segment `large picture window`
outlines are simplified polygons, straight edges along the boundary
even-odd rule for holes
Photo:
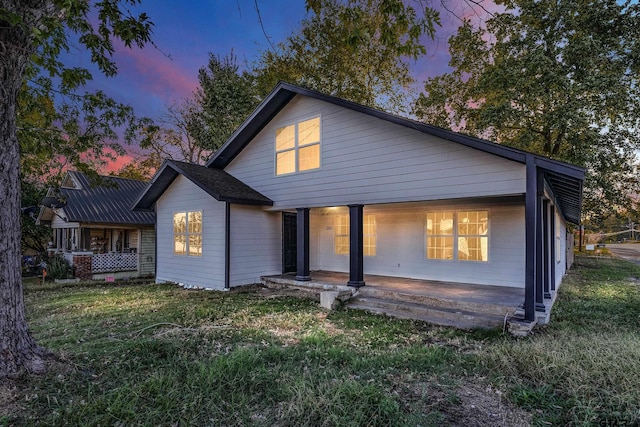
[[[334,223],[334,250],[335,254],[344,255],[348,255],[350,248],[350,230],[349,215],[336,215]],[[376,256],[377,239],[376,220],[375,215],[371,214],[365,214],[363,218],[363,256]]]
[[[426,213],[426,255],[427,259],[471,261],[488,261],[488,211],[484,210],[475,211],[439,211]]]
[[[174,255],[185,256],[202,256],[202,211],[192,211],[190,212],[179,212],[174,214],[173,219],[173,229]]]
[[[276,175],[283,175],[320,168],[320,117],[314,118],[276,129],[275,141],[276,171]]]

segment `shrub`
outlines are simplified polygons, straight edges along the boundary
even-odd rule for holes
[[[62,279],[73,278],[73,268],[64,256],[60,254],[57,254],[50,258],[47,264],[47,276],[53,280],[58,279]]]

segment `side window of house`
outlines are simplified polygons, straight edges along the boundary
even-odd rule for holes
[[[202,256],[202,211],[192,211],[190,212],[179,212],[174,214],[173,219],[173,239],[174,247],[173,251],[174,255],[185,256],[194,256],[198,257]]]
[[[334,221],[334,253],[340,255],[348,255],[350,247],[350,232],[349,215],[336,215]],[[376,220],[375,215],[371,214],[365,214],[363,220],[363,256],[376,256],[377,239]]]
[[[484,262],[488,261],[488,245],[489,241],[488,218],[488,211],[484,210],[475,211],[440,211],[428,212],[426,216],[426,259],[469,261],[477,261]]]
[[[298,122],[294,124],[276,129],[275,140],[275,165],[276,175],[282,175],[316,169],[320,168],[320,117],[316,117],[311,119]]]

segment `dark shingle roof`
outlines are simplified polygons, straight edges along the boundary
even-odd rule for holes
[[[217,200],[242,204],[272,206],[274,202],[221,169],[209,168],[199,165],[171,160],[166,160],[155,175],[151,182],[132,205],[134,209],[151,209],[153,205],[179,174],[184,176]]]
[[[495,143],[448,130],[410,119],[394,115],[343,99],[287,83],[281,81],[258,107],[215,154],[207,161],[207,167],[224,169],[264,127],[297,95],[307,96],[362,113],[431,135],[435,136],[514,161],[525,164],[527,157],[532,156],[537,167],[544,171],[547,181],[555,195],[559,206],[565,218],[574,223],[579,224],[582,198],[582,187],[586,171],[580,167]]]
[[[154,225],[156,215],[152,212],[135,212],[130,209],[132,203],[146,186],[146,182],[109,176],[101,177],[108,184],[93,186],[89,178],[80,172],[67,172],[80,186],[77,188],[63,187],[58,191],[67,204],[63,209],[67,221],[76,222],[106,223],[128,225]]]

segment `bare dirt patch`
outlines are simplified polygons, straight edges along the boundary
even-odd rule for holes
[[[449,408],[447,415],[448,420],[460,426],[476,426],[480,427],[491,426],[524,427],[532,425],[532,415],[523,409],[519,408],[507,401],[499,390],[474,384],[466,384],[459,387],[456,392],[459,404]]]

